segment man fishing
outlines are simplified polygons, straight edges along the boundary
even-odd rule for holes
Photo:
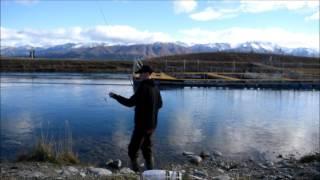
[[[139,148],[141,150],[146,163],[146,167],[149,171],[154,168],[154,161],[152,153],[152,142],[151,138],[156,128],[157,124],[157,118],[159,109],[162,107],[162,100],[161,95],[159,90],[155,84],[154,80],[150,78],[153,71],[150,66],[144,65],[135,73],[140,74],[139,78],[142,80],[139,85],[136,91],[129,99],[116,94],[112,92],[108,93],[110,97],[113,98],[123,105],[129,107],[135,106],[135,110],[134,121],[135,124],[130,143],[128,147],[128,154],[130,158],[133,171],[139,171],[139,166],[137,161]]]

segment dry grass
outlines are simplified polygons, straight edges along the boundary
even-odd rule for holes
[[[52,137],[50,140],[47,132],[45,136],[42,130],[41,135],[37,142],[29,153],[20,155],[18,156],[17,161],[30,161],[47,162],[63,164],[76,164],[80,163],[80,162],[76,154],[73,152],[72,147],[72,136],[68,121],[66,121],[65,128],[65,135],[63,140],[61,141],[54,141]]]
[[[304,163],[309,163],[314,161],[319,162],[320,162],[320,153],[313,153],[315,154],[306,155],[300,158],[299,162]]]

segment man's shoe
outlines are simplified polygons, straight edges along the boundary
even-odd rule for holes
[[[138,172],[140,171],[139,166],[137,160],[131,160],[131,164],[132,168],[133,171]]]

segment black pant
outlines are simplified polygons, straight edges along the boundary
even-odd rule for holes
[[[136,160],[138,157],[138,152],[140,148],[141,148],[143,156],[146,161],[151,160],[152,156],[152,143],[151,139],[153,132],[147,132],[143,130],[135,129],[134,128],[133,134],[132,134],[130,143],[128,147],[128,154],[131,160]]]

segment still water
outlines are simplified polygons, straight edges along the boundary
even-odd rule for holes
[[[262,158],[273,159],[279,154],[293,154],[300,155],[311,152],[319,151],[319,91],[268,90],[238,89],[197,88],[185,87],[185,88],[161,90],[164,105],[159,114],[158,127],[154,136],[154,148],[156,162],[160,165],[166,165],[172,162],[183,161],[182,152],[187,151],[199,152],[216,150],[231,158]],[[17,154],[22,153],[30,149],[41,135],[53,142],[58,142],[66,136],[66,132],[72,135],[73,149],[82,161],[92,163],[101,162],[111,159],[120,159],[128,164],[127,149],[133,125],[133,117],[134,109],[122,106],[106,95],[111,91],[127,97],[133,94],[133,89],[127,75],[121,74],[53,74],[1,73],[1,160],[14,160]]]

